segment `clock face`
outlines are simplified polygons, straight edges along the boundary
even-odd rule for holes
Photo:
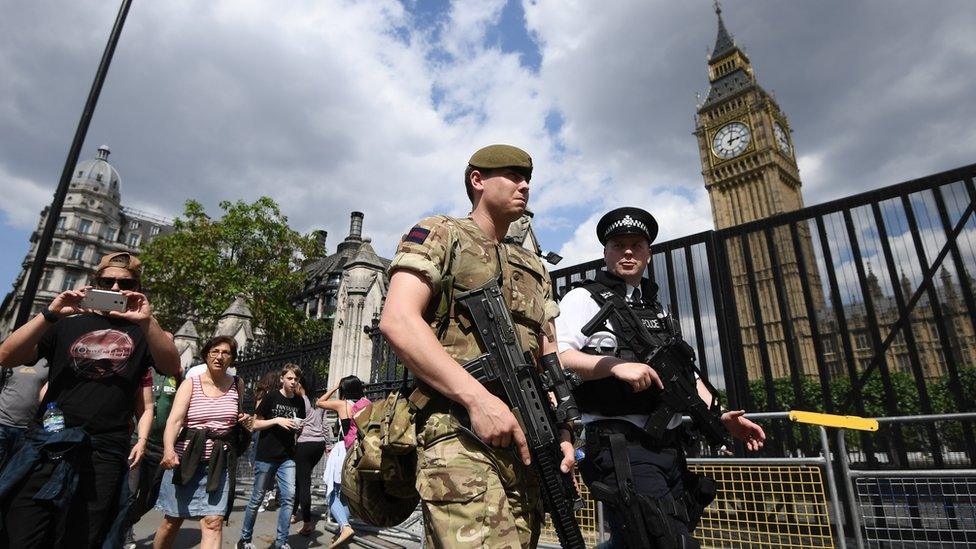
[[[779,123],[774,122],[773,126],[775,141],[784,154],[791,156],[792,152],[790,144],[785,130],[781,127]]]
[[[714,153],[719,157],[723,159],[728,159],[739,155],[745,150],[751,139],[751,134],[749,128],[744,124],[740,122],[731,122],[718,130],[713,138],[712,148]]]

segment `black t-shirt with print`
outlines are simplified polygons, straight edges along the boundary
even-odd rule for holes
[[[128,443],[128,429],[133,412],[136,393],[146,369],[152,365],[152,357],[141,328],[129,321],[92,313],[86,313],[61,319],[46,332],[38,344],[38,356],[47,359],[50,366],[48,391],[37,413],[37,420],[41,419],[49,402],[55,402],[64,414],[66,427],[83,426],[88,433],[118,442],[123,446]]]
[[[256,449],[255,459],[259,461],[272,462],[294,459],[296,442],[298,431],[286,429],[278,425],[260,431],[259,438]],[[288,398],[279,391],[273,391],[264,398],[257,409],[256,414],[267,420],[279,417],[304,419],[305,415],[304,400],[298,395]]]

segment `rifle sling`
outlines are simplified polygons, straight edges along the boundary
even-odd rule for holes
[[[610,442],[611,454],[619,496],[624,505],[630,505],[632,497],[634,493],[633,476],[629,455],[627,449],[627,440],[623,433],[612,433],[607,436]]]

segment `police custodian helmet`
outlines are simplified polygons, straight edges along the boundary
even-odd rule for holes
[[[634,207],[621,207],[613,210],[604,215],[597,224],[597,237],[602,245],[606,245],[609,238],[622,235],[639,235],[645,237],[650,245],[658,234],[658,225],[654,217],[648,211]]]

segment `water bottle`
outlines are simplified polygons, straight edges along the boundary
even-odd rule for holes
[[[55,433],[64,430],[65,422],[63,412],[52,402],[47,404],[46,410],[43,415],[43,429],[48,432]]]

